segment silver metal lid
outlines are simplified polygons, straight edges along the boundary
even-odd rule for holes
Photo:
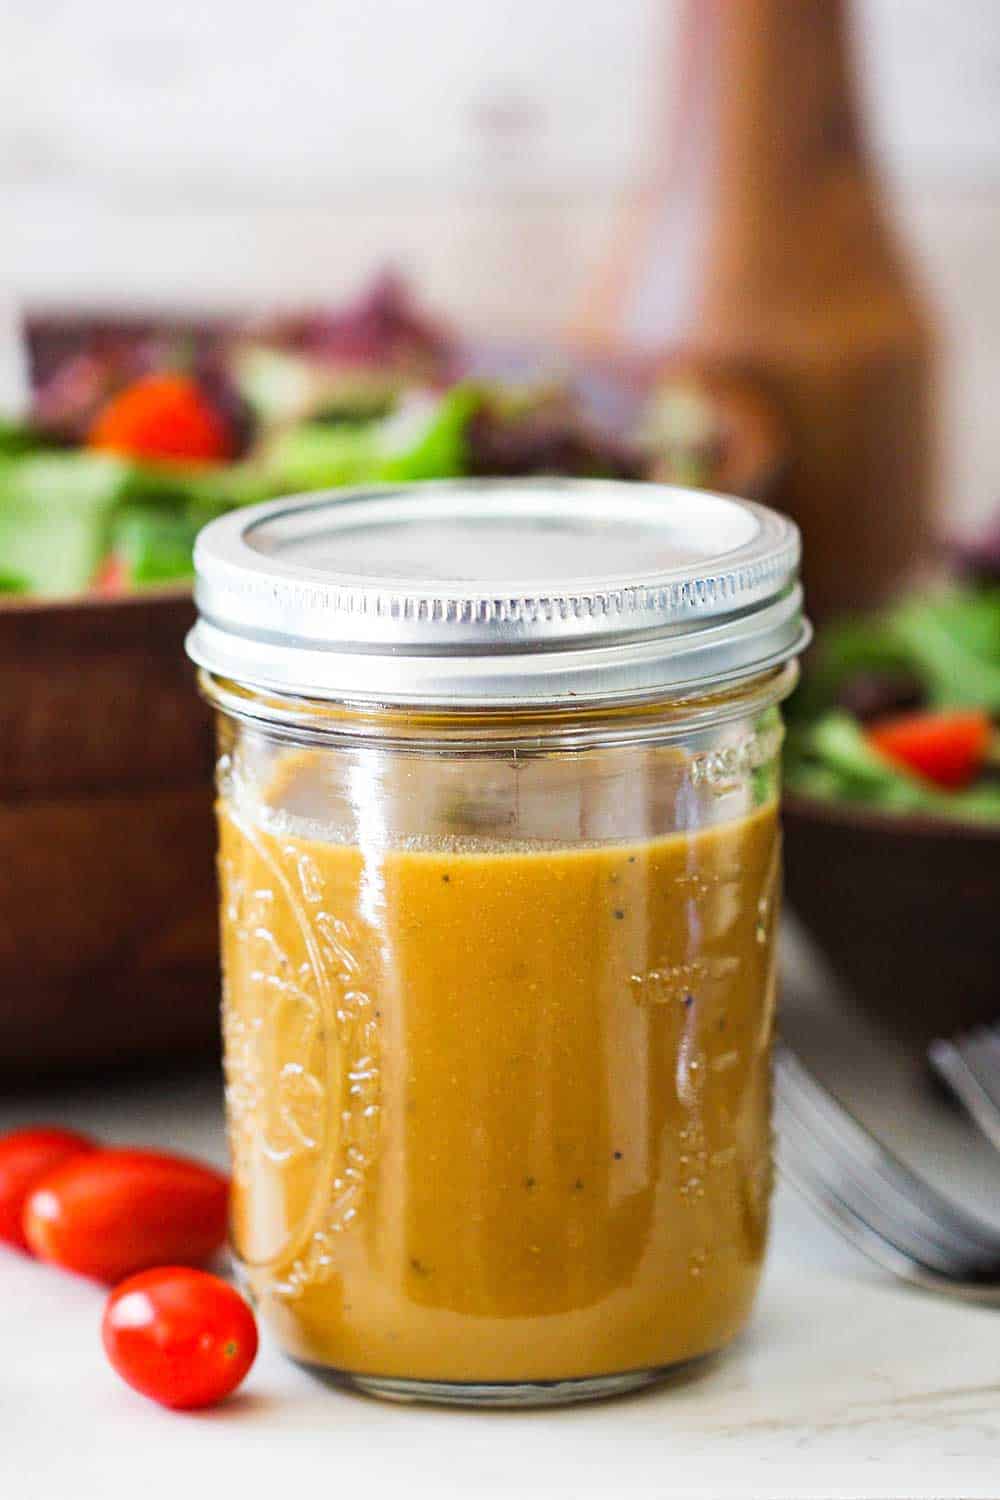
[[[766,507],[722,495],[659,485],[546,478],[437,482],[294,497],[226,514],[200,532],[195,551],[199,620],[187,640],[190,657],[209,672],[253,687],[318,698],[431,706],[625,700],[686,691],[765,670],[801,650],[808,638],[797,574],[800,549],[797,527]]]

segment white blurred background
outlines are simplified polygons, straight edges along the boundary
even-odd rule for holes
[[[669,87],[675,0],[230,0],[178,0],[153,7],[117,0],[0,0],[0,201],[3,205],[2,290],[31,306],[116,305],[228,306],[338,298],[387,261],[405,268],[429,301],[472,326],[516,334],[558,331],[605,245],[615,208],[648,161],[658,97]],[[986,513],[1000,494],[1000,73],[1000,0],[856,0],[859,42],[873,131],[902,222],[937,307],[944,339],[948,511],[961,524]]]

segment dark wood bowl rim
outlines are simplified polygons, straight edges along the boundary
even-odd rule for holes
[[[151,604],[188,602],[193,600],[193,582],[143,586],[135,591],[112,597],[85,591],[57,596],[47,595],[22,595],[14,594],[0,597],[0,620],[6,614],[49,614],[61,611],[96,611],[103,610],[115,613],[137,609]]]

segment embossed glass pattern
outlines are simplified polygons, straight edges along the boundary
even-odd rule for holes
[[[495,1405],[573,1399],[631,1388],[728,1343],[749,1317],[765,1249],[771,1179],[769,1077],[780,862],[777,814],[782,701],[796,673],[786,660],[719,686],[621,704],[599,701],[427,706],[349,701],[203,673],[203,688],[219,710],[218,776],[227,1096],[233,1164],[233,1243],[248,1288],[286,1351],[318,1371],[380,1394]]]

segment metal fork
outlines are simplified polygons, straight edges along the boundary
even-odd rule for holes
[[[950,1040],[937,1040],[931,1044],[928,1054],[932,1066],[957,1097],[980,1130],[993,1146],[1000,1150],[1000,1022],[989,1026],[983,1026]]]
[[[778,1133],[778,1161],[783,1175],[852,1243],[874,1261],[906,1281],[951,1296],[1000,1303],[1000,1232],[982,1223],[938,1193],[877,1141],[811,1074],[783,1042],[775,1052],[775,1098]]]

